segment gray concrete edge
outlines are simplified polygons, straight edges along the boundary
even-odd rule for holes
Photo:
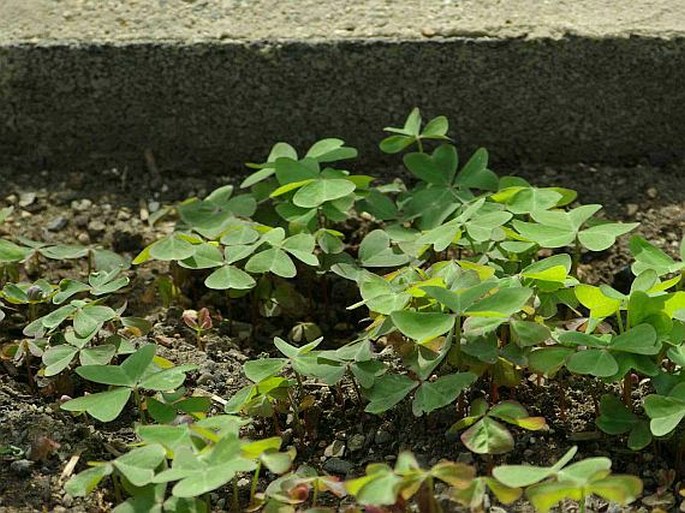
[[[301,148],[322,137],[336,136],[359,148],[366,166],[385,166],[388,160],[377,149],[383,126],[400,124],[412,106],[420,106],[426,117],[445,113],[451,120],[453,137],[464,152],[485,145],[497,164],[599,162],[623,164],[646,158],[660,163],[684,157],[685,149],[685,38],[666,39],[645,37],[593,38],[571,36],[560,39],[522,39],[457,38],[421,41],[362,40],[358,41],[262,41],[250,43],[156,43],[88,45],[53,44],[47,45],[18,44],[0,47],[0,165],[30,170],[101,169],[103,165],[143,168],[143,151],[151,149],[163,170],[194,173],[236,173],[245,161],[261,159],[275,141],[287,141]]]

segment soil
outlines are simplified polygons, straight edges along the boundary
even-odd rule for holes
[[[10,220],[0,227],[0,236],[23,236],[43,241],[94,243],[131,256],[172,226],[163,221],[151,227],[146,219],[163,205],[193,195],[204,195],[227,178],[165,177],[157,173],[127,175],[116,169],[104,170],[96,176],[76,172],[66,175],[14,176],[11,169],[0,169],[0,183],[6,184],[0,207],[12,205],[17,209]],[[109,511],[114,500],[110,490],[102,488],[84,500],[72,498],[63,491],[65,465],[77,455],[76,473],[86,467],[84,462],[115,457],[134,439],[131,428],[134,411],[126,411],[120,420],[106,424],[74,417],[58,409],[54,389],[38,384],[42,393],[33,393],[22,370],[2,361],[0,373],[0,512],[67,511]],[[300,309],[302,316],[285,311],[285,318],[262,319],[255,326],[247,313],[237,311],[239,319],[221,323],[207,336],[205,352],[196,348],[193,334],[179,321],[182,308],[217,304],[210,294],[191,298],[187,304],[163,310],[150,290],[160,267],[146,265],[136,270],[129,305],[134,314],[145,316],[155,325],[148,339],[157,342],[163,355],[176,363],[194,362],[199,368],[189,376],[189,388],[214,397],[219,412],[222,398],[227,398],[246,383],[240,369],[243,361],[272,351],[271,339],[275,335],[286,336],[294,322],[318,320],[330,348],[348,342],[359,319],[343,309],[356,300],[341,284],[334,295],[336,304],[324,313],[319,303]],[[452,408],[444,408],[427,418],[414,418],[407,404],[379,417],[362,413],[352,390],[311,386],[318,406],[307,414],[314,433],[300,440],[286,424],[283,434],[287,443],[298,445],[298,461],[344,477],[358,474],[369,461],[393,461],[400,449],[411,449],[422,463],[431,464],[443,458],[476,464],[482,473],[487,467],[485,460],[474,456],[458,441],[445,442],[444,433],[457,416]],[[608,455],[618,471],[639,475],[645,482],[645,495],[629,507],[621,508],[594,501],[591,511],[622,512],[674,511],[681,507],[673,477],[676,459],[667,444],[655,444],[655,449],[636,453],[629,451],[622,440],[603,436],[594,426],[595,402],[606,386],[593,380],[576,378],[572,381],[543,383],[525,382],[515,393],[532,415],[544,415],[551,430],[537,433],[517,432],[515,450],[494,462],[550,463],[575,443],[583,456]],[[537,185],[565,186],[578,190],[582,203],[602,203],[609,218],[641,222],[638,232],[667,251],[676,253],[685,228],[685,164],[667,167],[639,166],[628,168],[582,165],[559,168],[526,168],[517,172]],[[590,282],[623,285],[629,260],[625,239],[609,251],[585,256],[580,270]],[[52,262],[45,272],[55,279],[80,271],[72,266]],[[258,422],[249,428],[255,437],[273,433],[272,426]],[[490,512],[530,512],[529,506],[518,504],[507,509],[492,505]],[[345,445],[344,453],[334,457],[327,449],[336,439]],[[223,511],[227,494],[212,494],[217,511]],[[0,343],[8,343],[13,333],[0,329]],[[446,511],[464,511],[451,503],[445,505]],[[61,383],[63,391],[79,384]],[[634,398],[647,391],[640,385]],[[503,397],[511,397],[511,392],[503,390]],[[563,511],[575,511],[573,504]]]

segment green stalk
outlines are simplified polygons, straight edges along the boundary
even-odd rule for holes
[[[299,417],[299,407],[297,403],[293,397],[293,395],[289,389],[288,394],[288,398],[292,408],[293,412],[293,416],[296,429],[299,434],[304,434],[304,430]]]
[[[232,481],[232,504],[231,509],[233,513],[239,513],[240,511],[239,497],[238,482],[238,478],[234,477]]]
[[[579,513],[586,513],[586,498],[584,494],[583,494],[580,501],[579,502]]]
[[[363,404],[363,399],[359,388],[357,384],[356,379],[350,368],[348,366],[347,372],[348,376],[350,379],[351,383],[356,395],[357,400],[360,406]]]
[[[304,388],[303,384],[302,379],[299,373],[295,371],[293,371],[295,375],[298,385],[298,396],[296,400],[301,401],[304,396]]]
[[[576,238],[572,258],[572,263],[571,270],[570,274],[578,279],[578,269],[580,261],[581,255],[581,246],[578,238]]]
[[[254,504],[254,498],[256,494],[261,467],[261,460],[259,460],[255,469],[251,485],[250,492],[250,504]]]
[[[620,334],[624,333],[625,329],[625,327],[621,313],[620,308],[616,313],[616,317],[619,333]]]
[[[629,371],[623,378],[623,401],[625,405],[628,409],[632,411],[632,384],[631,375]],[[625,327],[620,310],[616,312],[616,317],[619,333],[620,334],[624,333]]]
[[[112,483],[113,485],[114,495],[117,503],[119,503],[123,502],[123,499],[121,491],[121,485],[118,478],[116,473],[112,473],[111,476]]]
[[[311,504],[312,508],[316,508],[318,499],[319,491],[319,490],[318,486],[314,486],[313,489],[312,501]]]
[[[137,387],[133,388],[134,401],[139,412],[140,419],[142,424],[146,424],[147,420],[142,406],[142,402],[141,398],[140,393]]]
[[[423,144],[422,144],[420,136],[418,136],[417,135],[416,140],[418,146],[419,152],[424,153],[424,151]]]

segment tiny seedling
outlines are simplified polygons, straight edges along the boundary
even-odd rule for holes
[[[155,356],[157,346],[150,344],[143,346],[124,360],[121,365],[89,365],[78,367],[75,372],[85,380],[113,387],[106,391],[95,393],[67,401],[61,405],[62,409],[79,413],[84,412],[103,422],[110,422],[119,416],[133,394],[141,420],[146,421],[140,390],[161,391],[173,391],[182,385],[188,371],[195,369],[195,365],[186,364],[174,367],[170,362]]]
[[[514,447],[514,439],[510,431],[500,421],[528,430],[535,431],[547,429],[547,425],[543,417],[530,417],[524,407],[515,401],[503,401],[492,407],[488,407],[487,403],[483,398],[478,398],[471,404],[469,415],[455,423],[448,431],[448,436],[452,436],[461,430],[466,429],[461,435],[461,441],[468,449],[478,454],[501,454],[511,451]]]
[[[465,490],[470,486],[475,476],[475,472],[473,468],[465,464],[446,461],[440,462],[427,470],[422,469],[412,454],[408,452],[404,452],[399,455],[394,469],[386,464],[369,464],[366,469],[366,475],[346,482],[345,486],[349,494],[353,496],[361,504],[367,506],[389,506],[396,505],[403,507],[415,497],[418,510],[422,513],[441,511],[434,494],[434,488],[435,482],[440,481],[457,490]]]
[[[205,347],[203,340],[203,336],[207,330],[212,329],[213,325],[212,319],[209,310],[205,307],[204,307],[198,311],[194,310],[185,310],[182,314],[182,319],[185,324],[195,332],[197,348],[204,351]]]
[[[95,489],[103,478],[111,476],[117,490],[119,482],[131,497],[114,510],[122,513],[129,511],[167,511],[172,512],[211,511],[209,493],[224,486],[235,479],[238,474],[253,472],[253,476],[250,499],[253,504],[261,466],[278,475],[289,471],[294,455],[293,451],[279,452],[282,440],[275,438],[252,441],[239,438],[239,429],[243,423],[231,416],[217,416],[188,424],[172,426],[139,426],[137,432],[143,444],[112,461],[91,463],[91,467],[71,478],[66,485],[66,490],[74,496],[85,496]],[[167,490],[169,483],[174,483],[169,497]],[[236,494],[233,501],[240,500]]]
[[[590,458],[568,465],[578,449],[574,446],[552,467],[541,467],[522,465],[506,465],[495,468],[492,475],[499,481],[508,487],[526,487],[526,496],[539,513],[547,513],[562,500],[569,499],[578,502],[581,513],[586,511],[586,499],[591,495],[597,495],[609,501],[624,505],[633,501],[642,491],[642,482],[634,476],[611,474],[611,461],[605,457]]]
[[[262,494],[257,494],[256,500],[257,504],[263,504],[266,512],[276,508],[280,511],[291,511],[290,508],[309,502],[311,508],[319,508],[320,493],[331,493],[337,498],[341,498],[347,495],[344,483],[338,477],[326,475],[319,475],[314,468],[303,465],[295,471],[280,477],[270,483]]]

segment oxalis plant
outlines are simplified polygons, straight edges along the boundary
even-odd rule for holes
[[[117,267],[108,272],[102,271],[90,273],[86,281],[64,279],[55,285],[42,278],[34,282],[7,283],[0,291],[0,296],[6,301],[8,310],[13,309],[19,316],[23,312],[26,324],[21,332],[24,337],[3,346],[1,355],[17,364],[25,363],[31,383],[34,374],[31,368],[31,357],[40,357],[44,366],[38,372],[39,377],[52,377],[73,366],[77,360],[82,364],[108,364],[116,355],[129,354],[135,349],[130,340],[144,335],[150,330],[150,324],[142,318],[124,315],[128,305],[124,302],[117,307],[109,306],[129,283],[129,278]]]
[[[115,352],[108,361],[91,361],[85,347],[64,348],[63,371],[81,362],[75,371],[94,393],[65,402],[61,408],[106,422],[118,418],[132,397],[139,415],[138,446],[111,462],[98,462],[69,481],[70,494],[84,495],[107,477],[114,485],[122,511],[206,511],[209,491],[224,490],[233,510],[322,511],[321,493],[356,501],[350,511],[442,511],[440,496],[480,512],[488,495],[507,505],[525,496],[536,509],[545,513],[564,499],[575,500],[584,511],[589,495],[626,505],[641,493],[641,482],[636,477],[611,474],[611,461],[594,457],[572,463],[575,447],[550,467],[496,464],[516,447],[521,430],[545,431],[548,423],[516,400],[518,388],[525,379],[533,388],[556,378],[562,388],[573,379],[594,380],[588,399],[598,402],[597,426],[608,435],[625,437],[631,450],[645,449],[656,438],[679,449],[685,406],[681,369],[685,364],[685,292],[681,291],[685,266],[677,260],[636,235],[630,242],[634,277],[628,291],[584,282],[583,253],[605,251],[638,225],[605,220],[600,205],[581,205],[573,189],[535,186],[517,176],[496,176],[482,147],[463,160],[448,137],[449,123],[442,115],[425,123],[415,108],[401,127],[389,127],[380,151],[399,155],[411,179],[384,184],[365,174],[348,171],[358,152],[339,139],[322,139],[303,152],[284,142],[276,143],[262,163],[248,165],[252,171],[239,186],[225,185],[207,195],[160,210],[175,220],[171,230],[150,243],[133,262],[138,265],[153,260],[169,262],[170,276],[163,286],[177,296],[197,278],[210,290],[225,291],[227,303],[216,307],[225,319],[235,316],[231,301],[243,301],[255,318],[287,310],[299,312],[301,324],[311,323],[333,297],[331,284],[346,283],[358,289],[358,301],[348,307],[363,312],[362,331],[349,344],[332,346],[325,328],[302,344],[276,337],[268,357],[247,361],[242,368],[249,383],[226,400],[224,415],[216,415],[208,398],[188,395],[183,383],[192,366],[176,366],[157,356],[152,345]],[[246,441],[239,430],[250,417],[270,418],[256,424],[279,435],[290,421],[300,444],[312,434],[305,417],[317,400],[312,388],[331,387],[337,397],[351,394],[348,410],[386,416],[404,408],[418,418],[446,408],[454,422],[444,442],[484,456],[488,473],[478,476],[471,466],[443,461],[425,469],[411,453],[401,453],[395,465],[371,463],[364,474],[343,481],[306,466],[290,472],[295,453],[280,450],[280,438]],[[98,284],[88,282],[43,291],[50,300],[61,292],[59,327],[85,337],[75,311],[104,306],[91,294]],[[213,326],[208,311],[186,311],[182,317],[203,350],[203,334]],[[98,336],[122,315],[97,308],[95,318]],[[252,473],[249,494],[238,491],[237,477]],[[263,468],[282,476],[260,489]],[[635,394],[635,382],[651,388],[644,400]],[[351,238],[346,224],[365,219]],[[32,324],[50,331],[56,318]]]
[[[64,487],[73,496],[86,496],[107,476],[113,481],[118,500],[124,500],[113,511],[119,513],[135,511],[194,512],[207,512],[213,510],[209,492],[233,482],[232,511],[238,512],[257,504],[256,491],[261,469],[265,468],[278,475],[288,471],[294,457],[294,451],[279,451],[282,442],[278,437],[254,441],[239,437],[239,431],[244,422],[232,416],[220,415],[190,423],[172,426],[154,425],[138,427],[136,433],[140,440],[139,446],[112,461],[90,463],[90,468],[71,478]],[[237,486],[237,475],[253,474],[248,504],[241,504]]]

